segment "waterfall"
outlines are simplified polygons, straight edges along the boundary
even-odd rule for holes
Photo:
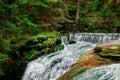
[[[96,33],[77,33],[75,34],[70,34],[69,40],[70,39],[72,39],[76,41],[77,41],[77,43],[69,45],[67,41],[69,39],[66,36],[63,36],[62,39],[62,44],[66,45],[65,46],[65,49],[61,51],[57,51],[53,53],[46,55],[41,56],[38,58],[34,60],[27,64],[27,67],[22,78],[22,80],[55,80],[62,75],[69,69],[71,65],[75,63],[78,58],[85,52],[90,49],[94,48],[95,46],[96,45],[92,43],[98,43],[96,42],[108,40],[120,39],[120,34],[108,34],[98,33],[100,34]]]
[[[68,38],[66,36],[62,36],[62,44],[68,44]]]
[[[98,67],[88,70],[83,73],[82,74],[77,76],[72,79],[75,80],[120,80],[120,64],[113,64],[111,65]]]
[[[70,39],[73,39],[77,41],[81,41],[93,43],[103,42],[107,40],[115,40],[120,39],[120,33],[74,33],[76,34],[71,33],[70,35]]]
[[[94,47],[94,45],[90,43],[84,42],[82,43],[80,43],[69,45],[64,50],[55,52],[48,55],[44,55],[35,60],[34,60],[27,65],[27,68],[25,72],[23,78],[22,76],[22,80],[55,80],[67,71],[72,64],[79,58],[79,56],[87,50]]]

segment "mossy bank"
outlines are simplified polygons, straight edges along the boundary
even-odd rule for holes
[[[27,63],[36,58],[44,54],[47,54],[52,52],[56,50],[54,49],[57,45],[61,43],[61,36],[59,32],[54,31],[52,32],[44,32],[31,36],[27,36],[25,35],[26,38],[16,39],[13,37],[10,38],[10,39],[2,39],[4,40],[2,44],[0,46],[4,48],[1,48],[0,55],[0,80],[20,80],[20,79],[23,74],[23,72],[25,68]],[[7,44],[6,41],[6,40],[7,40]],[[6,45],[3,45],[4,44]]]

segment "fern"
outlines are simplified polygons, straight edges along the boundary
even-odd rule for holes
[[[90,21],[88,18],[84,17],[79,20],[83,23],[89,23]]]
[[[89,6],[90,4],[89,10],[96,11],[98,9],[99,5],[99,1],[93,1],[95,2],[91,1],[88,1]]]
[[[37,25],[33,23],[29,18],[28,20],[29,15],[27,14],[23,15],[23,16],[22,20],[28,25],[33,27],[37,27]]]
[[[49,8],[48,3],[50,2],[54,3],[58,1],[56,0],[20,0],[21,5],[22,4],[26,4],[35,5],[45,8]]]
[[[28,4],[38,6],[45,7],[43,8],[48,8],[48,5],[45,3],[48,1],[44,0],[21,0],[19,1],[21,4],[25,4],[23,5]]]
[[[45,0],[48,2],[57,2],[59,0]]]
[[[0,12],[5,12],[4,6],[6,5],[1,1],[3,0],[0,0]]]
[[[4,53],[0,53],[0,63],[5,61],[9,59],[8,55],[2,54]]]

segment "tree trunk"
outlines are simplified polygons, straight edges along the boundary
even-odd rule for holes
[[[76,18],[76,23],[79,23],[80,13],[80,0],[77,0],[77,5]]]
[[[84,0],[84,4],[86,9],[86,11],[88,11],[88,7],[87,0]]]

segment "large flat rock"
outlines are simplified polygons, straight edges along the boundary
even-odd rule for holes
[[[98,47],[107,46],[116,45],[120,45],[120,40],[113,40],[111,41],[112,40],[109,41],[101,42],[97,44]]]

